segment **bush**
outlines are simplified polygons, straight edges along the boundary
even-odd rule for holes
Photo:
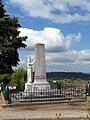
[[[1,75],[0,76],[0,82],[3,82],[7,84],[9,83],[11,79],[11,75],[7,74],[3,74]]]
[[[16,70],[15,71],[12,75],[12,80],[11,78],[10,84],[16,84],[17,85],[19,89],[24,89],[25,83],[27,79],[27,71],[23,69],[25,68],[18,68],[20,69]]]

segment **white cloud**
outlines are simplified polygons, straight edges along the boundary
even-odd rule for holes
[[[29,16],[35,17],[39,17],[51,20],[54,22],[58,22],[64,24],[64,23],[75,22],[82,21],[82,22],[86,21],[90,21],[90,1],[88,0],[10,0],[8,1],[12,4],[14,4],[20,7],[22,12],[23,11],[25,12],[23,13]]]
[[[46,70],[49,71],[59,71],[63,72],[61,71],[72,72],[85,72],[90,73],[90,50],[86,50],[78,51],[72,50],[74,51],[60,52],[56,53],[52,53],[46,52]],[[24,67],[26,70],[26,67],[27,57],[31,55],[32,57],[32,62],[33,60],[34,50],[33,53],[29,53],[28,51],[27,55],[28,56],[24,59],[25,58],[21,59],[20,64],[18,67]],[[22,54],[22,52],[19,53]],[[23,53],[24,55],[24,50]]]
[[[90,68],[90,50],[86,50],[78,51],[72,50],[74,51],[69,51],[61,53],[48,53],[46,54],[47,66],[47,71],[66,71],[71,72],[69,71],[80,72],[88,72],[89,74]]]
[[[57,53],[47,53],[47,61],[50,61],[48,62],[52,61],[56,62],[54,61],[58,62],[61,62],[66,63],[64,62],[68,62],[72,63],[70,62],[84,61],[90,61],[90,50],[84,50],[80,51],[72,50],[74,51],[68,50],[70,51],[63,52],[59,53],[61,52]],[[50,56],[50,57],[49,58],[49,56]]]
[[[90,13],[90,1],[88,0],[69,0],[70,5],[73,6],[77,6],[81,8],[83,10],[89,11]]]
[[[19,31],[21,31],[20,34],[20,36],[28,36],[28,38],[25,43],[27,45],[26,49],[33,50],[36,43],[44,43],[46,48],[46,51],[52,52],[56,52],[67,51],[69,48],[70,50],[70,48],[74,42],[79,42],[81,39],[81,35],[79,32],[77,35],[73,34],[69,34],[66,36],[64,36],[62,32],[61,33],[60,29],[48,27],[44,28],[44,30],[40,31],[24,28],[19,28]]]

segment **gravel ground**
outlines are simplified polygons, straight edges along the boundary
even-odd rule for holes
[[[16,107],[16,106],[9,108],[11,107],[5,108],[0,107],[0,120],[7,119],[24,119],[29,118],[27,119],[32,118],[51,118],[53,119],[58,117],[60,113],[61,117],[61,118],[66,117],[66,118],[71,117],[77,118],[78,117],[86,117],[88,114],[87,109],[85,105],[87,103],[74,103],[73,105],[71,104],[61,103],[63,104],[59,103],[61,104],[52,104],[48,105],[50,104],[44,105],[35,105],[27,106],[23,106],[19,107],[21,106]]]
[[[86,103],[87,102],[82,102],[68,103],[64,103],[50,104],[38,105],[34,105],[24,106],[26,105],[20,106],[15,106],[4,108],[2,108],[2,103],[0,100],[0,120],[38,120],[36,119],[41,120],[49,120],[50,117],[50,120],[56,120],[54,119],[59,120],[79,120],[79,118],[82,118],[87,116],[88,114],[88,110],[87,112],[88,107]]]

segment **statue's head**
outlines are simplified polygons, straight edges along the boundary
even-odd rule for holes
[[[27,60],[27,62],[31,62],[31,55]]]

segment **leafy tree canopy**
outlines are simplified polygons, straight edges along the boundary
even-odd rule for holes
[[[19,58],[18,49],[22,47],[25,48],[26,45],[22,42],[26,41],[27,37],[26,36],[22,37],[19,36],[20,31],[18,31],[18,29],[20,26],[20,24],[18,22],[18,18],[14,17],[12,18],[8,15],[5,14],[4,5],[3,5],[1,0],[0,1],[0,74],[9,74],[13,72],[13,71],[12,67],[15,66],[17,66],[19,61],[20,61]]]
[[[6,84],[10,82],[11,78],[11,75],[7,74],[2,74],[4,75],[0,75],[0,82],[2,82],[6,83]]]
[[[2,4],[2,0],[0,0],[0,17],[1,19],[4,15],[5,17],[5,12],[6,12],[4,8],[4,5]]]

